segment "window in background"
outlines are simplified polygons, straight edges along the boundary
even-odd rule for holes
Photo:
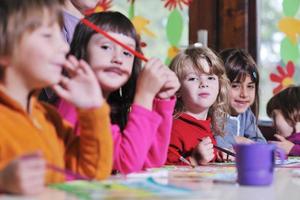
[[[300,74],[300,63],[299,42],[298,37],[300,33],[300,0],[275,0],[271,1],[261,0],[257,3],[259,16],[258,23],[258,46],[259,50],[258,63],[261,77],[260,81],[260,119],[264,120],[268,119],[266,112],[266,105],[271,96],[291,84],[300,84],[300,78],[296,79]]]

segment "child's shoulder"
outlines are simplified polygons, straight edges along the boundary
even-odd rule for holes
[[[54,106],[48,103],[41,101],[37,101],[36,105],[39,111],[42,112],[45,117],[49,120],[53,122],[57,122],[62,121],[62,117],[61,116],[57,110]]]

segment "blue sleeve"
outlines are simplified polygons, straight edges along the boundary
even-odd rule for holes
[[[219,136],[221,135],[216,135],[214,136],[216,140],[218,146],[221,146],[219,147],[230,149],[234,147],[232,145],[236,143],[234,137],[235,136],[229,133],[228,133],[223,136],[225,137]]]
[[[256,118],[253,113],[249,108],[246,112],[245,126],[245,130],[244,135],[245,137],[257,142],[262,143],[266,143],[266,140],[258,127],[256,122]]]

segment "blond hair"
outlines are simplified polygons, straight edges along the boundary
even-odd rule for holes
[[[209,107],[208,117],[210,117],[212,121],[212,128],[213,132],[219,135],[224,135],[224,131],[223,131],[228,111],[228,100],[227,93],[229,89],[229,81],[226,76],[225,69],[222,60],[210,49],[206,47],[191,47],[178,54],[172,61],[170,65],[170,69],[175,72],[179,79],[180,80],[184,79],[186,67],[190,67],[189,63],[192,63],[192,67],[197,71],[201,73],[209,74],[213,74],[217,76],[219,80],[219,92],[216,100],[210,108]],[[175,117],[179,113],[184,111],[184,104],[179,96],[175,108]],[[205,71],[203,65],[203,59],[207,62],[210,68],[209,72]]]

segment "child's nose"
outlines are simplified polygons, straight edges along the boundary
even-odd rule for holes
[[[248,95],[248,93],[247,88],[242,87],[241,89],[240,96],[243,97],[247,97]]]
[[[208,87],[207,81],[201,78],[200,79],[199,88],[204,88]]]
[[[112,57],[111,62],[112,63],[121,65],[122,63],[122,59],[121,52],[119,50],[115,50]]]

